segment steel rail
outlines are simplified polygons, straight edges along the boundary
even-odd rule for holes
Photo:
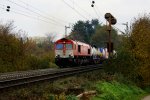
[[[102,65],[88,65],[90,66],[86,66],[71,68],[65,68],[63,69],[49,70],[50,69],[46,70],[47,69],[43,70],[29,71],[30,72],[26,71],[22,72],[23,74],[22,76],[20,72],[18,77],[16,77],[16,73],[11,73],[10,75],[12,75],[11,77],[7,78],[1,78],[0,81],[0,89],[2,89],[10,87],[22,85],[24,84],[37,82],[47,80],[53,80],[63,77],[68,76],[75,75],[79,73],[82,73],[94,70],[101,69],[102,69]],[[4,74],[6,77],[7,75],[8,74]],[[0,76],[1,76],[5,77],[1,74]],[[33,73],[34,71],[34,75]],[[8,75],[9,77],[9,73]],[[14,74],[14,78],[13,76]]]

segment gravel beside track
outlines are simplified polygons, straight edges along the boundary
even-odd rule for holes
[[[51,71],[58,70],[55,68],[50,68],[48,69],[40,69],[36,70],[22,71],[12,72],[4,73],[0,73],[0,81],[3,80],[10,79],[14,78],[21,77],[29,75],[35,75],[41,73],[46,73]]]

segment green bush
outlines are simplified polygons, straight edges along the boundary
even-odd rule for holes
[[[148,87],[144,88],[145,91],[149,93],[150,93],[150,86],[146,86]]]
[[[119,83],[115,81],[110,83],[108,82],[98,82],[96,85],[96,89],[97,87],[98,95],[92,99],[95,100],[138,100],[141,96],[142,95],[143,95],[147,92],[145,92],[141,89],[135,86],[123,84],[124,83]]]
[[[50,62],[48,58],[44,58],[43,56],[43,58],[39,58],[35,56],[30,56],[27,61],[27,67],[28,65],[30,69],[41,69],[53,67],[58,67],[56,65]]]
[[[67,97],[66,95],[66,100],[78,100],[76,96],[72,95],[68,95]]]

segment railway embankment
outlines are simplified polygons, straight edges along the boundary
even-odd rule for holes
[[[28,85],[12,88],[10,88],[2,91],[0,95],[0,99],[5,100],[10,100],[14,99],[14,100],[18,99],[27,100],[27,99],[34,100],[40,99],[41,100],[77,100],[80,98],[77,98],[78,95],[83,93],[87,93],[89,91],[94,91],[94,94],[89,96],[90,95],[84,95],[79,99],[84,100],[89,100],[87,99],[94,100],[119,100],[123,98],[123,99],[130,100],[140,100],[143,96],[147,94],[147,92],[138,87],[133,84],[126,81],[122,81],[121,75],[111,75],[106,73],[102,70],[98,70],[96,71],[92,71],[87,73],[79,74],[76,75],[71,77],[61,79],[54,81],[48,82],[48,81],[32,84],[26,84]],[[96,94],[95,92],[96,90]]]

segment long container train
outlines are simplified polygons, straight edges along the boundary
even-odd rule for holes
[[[97,48],[94,46],[92,46],[88,44],[78,41],[65,38],[64,38],[57,40],[55,43],[55,61],[56,65],[58,65],[60,67],[73,66],[77,65],[81,65],[97,63],[101,63],[103,60],[108,58],[108,55],[107,48]]]

